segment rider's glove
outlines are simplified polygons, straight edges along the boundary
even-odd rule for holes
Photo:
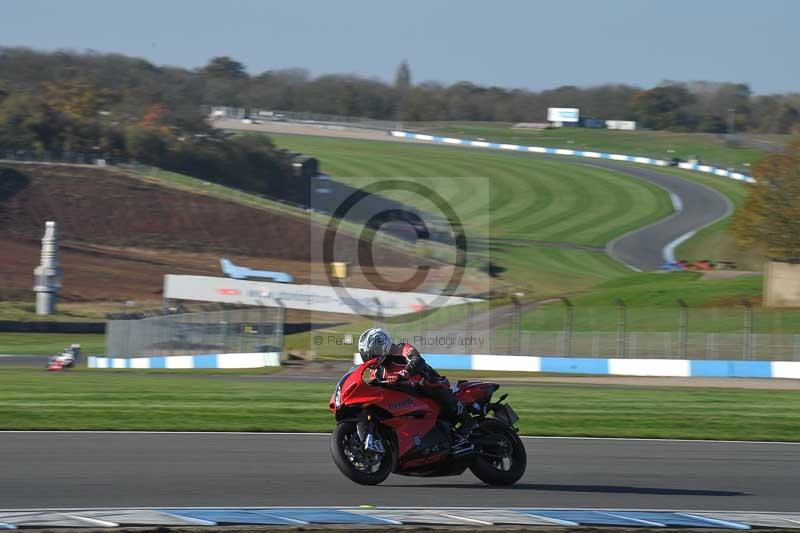
[[[400,371],[397,374],[400,379],[406,380],[409,378],[409,374],[407,370],[404,369]]]

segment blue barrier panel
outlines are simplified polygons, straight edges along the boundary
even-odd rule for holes
[[[447,354],[426,354],[424,357],[427,363],[433,367],[439,369],[472,370],[472,356],[460,354],[455,355]]]
[[[166,358],[162,356],[156,356],[154,357],[150,357],[150,369],[166,369]]]
[[[17,529],[16,526],[12,525],[13,524],[0,523],[0,529]]]
[[[542,356],[540,371],[545,372],[577,373],[590,374],[609,374],[609,364],[608,359],[585,358],[559,357]]]
[[[320,508],[316,509],[294,508],[273,508],[254,511],[254,512],[289,518],[315,524],[369,524],[380,525],[399,524],[398,522],[381,518],[347,512],[341,510]]]
[[[686,527],[717,528],[750,529],[750,527],[744,524],[696,516],[688,514],[673,512],[656,512],[626,511],[618,513],[628,517],[659,522],[667,526]]]
[[[588,510],[540,510],[532,509],[530,510],[520,511],[527,514],[581,524],[596,525],[638,527],[646,526],[655,527],[664,527],[663,523],[656,520],[644,520],[626,517],[628,513],[618,512],[611,513],[607,512]]]
[[[177,509],[164,511],[176,516],[194,518],[213,522],[219,524],[245,524],[268,525],[303,525],[308,524],[304,521],[291,518],[267,514],[263,512],[253,512],[248,510],[224,509]]]
[[[770,361],[734,361],[724,360],[720,361],[702,360],[690,360],[690,376],[695,377],[739,377],[768,378],[772,377],[772,365]]]
[[[193,356],[193,368],[198,369],[206,368],[207,369],[213,369],[217,368],[217,356],[213,354],[207,354],[205,355],[197,355]]]

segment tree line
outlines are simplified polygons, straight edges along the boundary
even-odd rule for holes
[[[24,49],[1,49],[0,54],[0,150],[23,150],[57,158],[66,154],[91,154],[99,158],[132,160],[241,189],[299,202],[306,200],[308,186],[292,176],[290,155],[277,149],[265,135],[232,135],[210,128],[198,101],[191,98],[194,75],[180,69],[159,68],[141,60],[115,55],[56,53],[42,53]]]
[[[607,119],[636,120],[645,128],[693,132],[726,133],[731,129],[738,132],[789,133],[800,124],[800,94],[754,95],[748,85],[740,83],[666,81],[654,87],[644,88],[623,84],[608,84],[592,87],[564,86],[542,91],[484,86],[465,81],[447,84],[432,81],[414,82],[409,64],[402,62],[392,83],[352,74],[329,74],[314,77],[304,69],[277,69],[251,75],[242,63],[225,56],[212,58],[204,67],[193,69],[154,65],[146,60],[115,54],[36,51],[22,48],[0,48],[0,92],[36,91],[44,84],[79,79],[91,80],[94,84],[117,95],[114,110],[122,119],[150,104],[164,103],[172,117],[185,123],[201,123],[200,107],[220,105],[352,116],[386,120],[417,121],[467,120],[473,121],[535,122],[546,120],[547,107],[579,107],[583,116]]]

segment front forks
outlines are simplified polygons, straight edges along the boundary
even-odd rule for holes
[[[372,416],[368,415],[366,420],[362,420],[357,423],[357,431],[359,438],[364,444],[364,450],[378,454],[382,454],[385,453],[385,448],[377,430],[377,424],[372,420]]]

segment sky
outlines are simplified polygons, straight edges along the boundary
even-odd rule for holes
[[[0,46],[23,46],[46,50],[64,49],[122,53],[145,58],[157,64],[192,68],[204,65],[212,56],[228,55],[244,63],[252,75],[271,69],[301,67],[314,74],[353,73],[390,81],[398,64],[405,59],[410,64],[414,81],[436,80],[446,83],[465,80],[481,84],[540,90],[565,85],[591,86],[606,83],[624,83],[648,87],[665,80],[703,80],[745,82],[757,93],[800,92],[797,24],[800,19],[800,1],[792,0],[404,0],[400,1],[378,0],[135,0],[3,0],[0,6]]]

